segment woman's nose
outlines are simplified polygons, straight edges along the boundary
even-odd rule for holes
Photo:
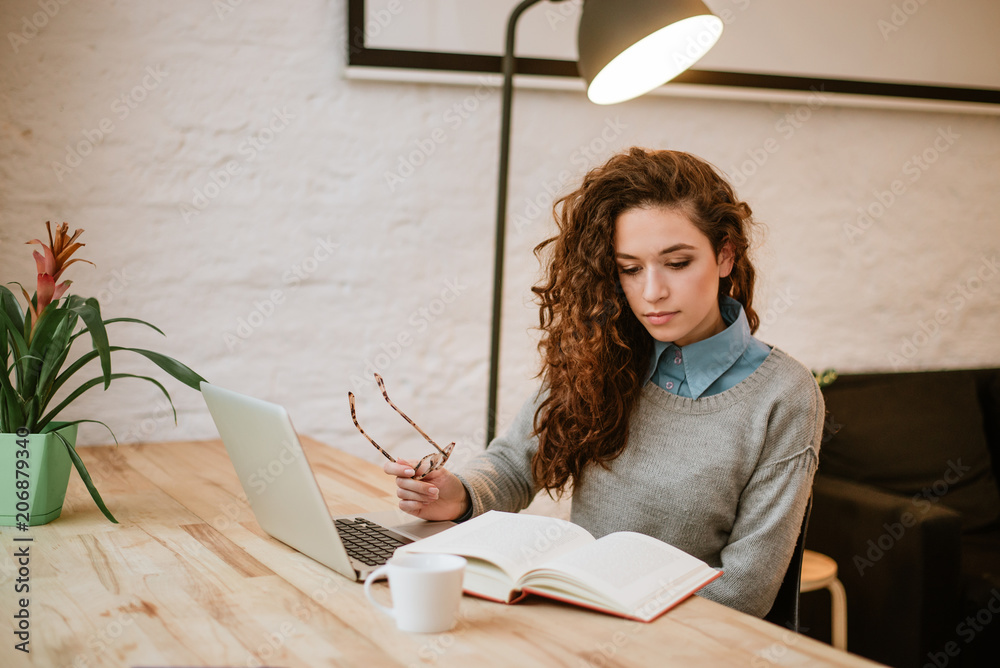
[[[669,288],[667,279],[661,272],[653,270],[647,272],[646,279],[643,290],[643,296],[646,301],[650,303],[656,303],[669,295]]]

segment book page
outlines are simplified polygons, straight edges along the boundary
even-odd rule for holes
[[[557,573],[568,575],[594,593],[593,602],[611,604],[621,612],[642,617],[685,596],[717,576],[719,572],[698,559],[655,538],[632,532],[621,532],[608,535],[574,552],[549,560],[539,573],[531,573],[525,579],[525,587],[550,587],[569,592],[577,589]]]
[[[525,572],[567,552],[594,542],[593,537],[583,528],[561,519],[525,514],[490,511],[478,517],[406,546],[400,549],[407,552],[441,552],[482,559],[495,564],[515,581]]]

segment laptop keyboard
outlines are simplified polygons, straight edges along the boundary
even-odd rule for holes
[[[335,525],[344,546],[349,556],[369,566],[377,566],[383,564],[392,556],[395,549],[406,543],[383,526],[360,517],[352,519],[335,519]]]

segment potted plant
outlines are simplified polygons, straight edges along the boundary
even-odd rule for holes
[[[106,390],[114,379],[138,378],[154,384],[174,407],[166,388],[152,377],[112,372],[112,352],[128,352],[141,355],[178,380],[199,391],[202,377],[173,358],[148,350],[110,345],[107,326],[117,323],[136,323],[164,333],[146,321],[130,318],[103,319],[97,299],[67,294],[71,281],[59,282],[65,269],[75,262],[90,262],[70,257],[85,245],[76,241],[84,230],[69,235],[67,223],[56,226],[55,235],[47,221],[48,245],[37,239],[26,242],[42,247],[33,253],[37,268],[36,290],[33,296],[17,283],[26,302],[24,310],[10,288],[0,284],[0,389],[0,525],[24,527],[52,521],[60,515],[68,481],[70,464],[74,465],[98,507],[111,522],[118,522],[105,505],[75,447],[77,424],[92,421],[112,430],[102,422],[93,419],[57,420],[61,413],[86,391],[102,384]],[[100,363],[100,374],[74,387],[70,382],[95,359]],[[82,337],[89,338],[93,348],[70,360],[72,344]]]

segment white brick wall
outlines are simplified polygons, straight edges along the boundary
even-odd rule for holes
[[[0,9],[0,261],[2,281],[34,282],[28,238],[42,235],[46,219],[85,229],[83,257],[96,262],[71,269],[76,293],[101,296],[107,315],[142,317],[165,329],[166,339],[126,324],[113,329],[113,342],[154,348],[182,359],[213,382],[287,405],[300,431],[376,460],[349,420],[346,392],[353,389],[371,433],[404,455],[422,452],[421,440],[382,403],[368,367],[381,370],[395,400],[433,436],[460,441],[460,454],[481,446],[486,396],[499,93],[487,87],[350,81],[344,78],[345,2],[241,3],[220,17],[219,3],[4,0]],[[1000,365],[1000,270],[991,264],[1000,253],[1000,119],[996,116],[847,108],[816,97],[811,105],[648,97],[613,107],[597,107],[575,92],[520,90],[515,101],[501,410],[508,419],[532,387],[535,363],[529,288],[538,272],[531,248],[549,233],[549,190],[565,188],[614,151],[634,144],[692,151],[728,171],[767,229],[759,254],[762,338],[785,349],[812,368],[892,369],[895,353],[907,368]],[[180,422],[175,428],[152,386],[127,380],[88,394],[71,415],[104,420],[122,440],[208,439],[217,435],[199,395],[170,380]],[[118,369],[163,376],[154,367],[121,355]],[[106,431],[87,425],[81,442],[109,442]],[[911,157],[925,152],[936,161],[921,169]],[[859,209],[872,212],[858,229]]]

